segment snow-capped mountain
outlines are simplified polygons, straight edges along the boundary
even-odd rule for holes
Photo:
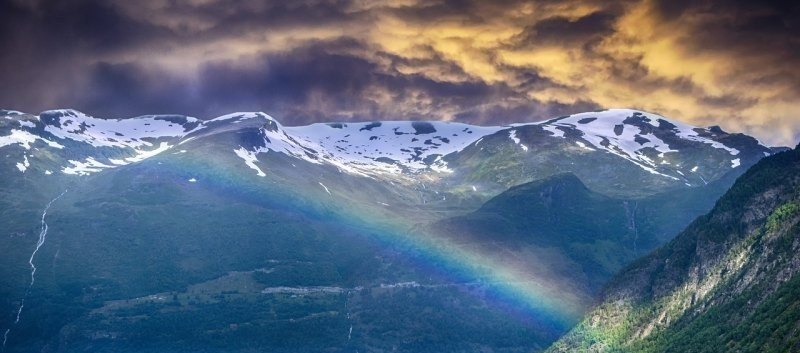
[[[205,121],[185,116],[145,116],[128,119],[101,119],[72,110],[46,111],[37,116],[11,111],[0,111],[0,145],[8,163],[22,173],[60,174],[82,176],[144,160],[162,153],[185,153],[188,149],[180,146],[192,141],[213,141],[216,135],[235,132],[240,137],[236,145],[218,145],[220,153],[229,153],[241,159],[242,165],[258,176],[265,177],[270,169],[284,167],[266,164],[269,155],[280,154],[302,163],[331,167],[350,176],[410,183],[423,180],[447,190],[478,189],[496,190],[561,172],[574,172],[601,191],[614,190],[613,177],[607,177],[608,167],[619,176],[642,179],[647,192],[657,192],[681,185],[688,186],[704,185],[743,165],[750,165],[773,150],[746,135],[726,133],[717,127],[699,128],[653,114],[627,109],[582,113],[541,122],[498,126],[479,126],[449,122],[420,122],[398,121],[348,123],[319,123],[306,126],[284,126],[265,113],[235,113]],[[486,168],[504,172],[487,175]]]
[[[138,162],[163,152],[174,146],[188,133],[203,127],[200,121],[194,118],[171,116],[149,116],[132,119],[102,119],[89,116],[73,110],[57,110],[44,112],[37,116],[8,111],[3,114],[2,131],[10,133],[0,137],[0,148],[6,147],[6,158],[23,158],[14,164],[21,173],[39,172],[49,175],[55,173],[74,175],[86,175],[106,169]],[[31,164],[34,159],[41,164]]]
[[[262,122],[263,141],[257,141],[250,146],[237,149],[236,153],[246,160],[254,160],[258,154],[270,151],[282,153],[307,162],[334,166],[347,173],[365,177],[378,177],[388,175],[412,174],[424,172],[447,172],[446,163],[441,161],[441,157],[461,150],[481,137],[503,129],[503,127],[483,127],[458,123],[440,122],[414,122],[400,121],[357,123],[319,123],[306,126],[285,127],[264,113],[237,113],[210,120],[211,124],[226,121],[235,124],[254,119]]]
[[[425,336],[432,326],[449,327],[454,321],[468,325],[455,331],[459,341],[469,338],[463,352],[495,347],[541,347],[554,340],[591,302],[591,294],[613,273],[637,256],[663,244],[707,209],[747,168],[774,151],[750,137],[712,128],[697,128],[644,112],[624,109],[585,113],[540,122],[487,127],[445,122],[386,121],[285,126],[265,113],[235,113],[209,120],[161,115],[121,119],[96,118],[73,110],[53,110],[36,115],[0,110],[0,227],[6,231],[0,239],[0,278],[9,285],[0,286],[0,329],[5,329],[8,351],[55,350],[79,351],[91,347],[119,348],[142,342],[176,341],[173,332],[183,332],[186,342],[209,340],[226,345],[256,337],[278,352],[284,336],[303,343],[322,338],[316,350],[389,350]],[[509,322],[507,308],[497,309],[489,302],[506,291],[531,313],[520,322]],[[438,351],[439,332],[428,345],[416,346],[410,351]],[[142,332],[170,332],[166,335],[142,336]]]
[[[561,117],[538,123],[516,124],[480,139],[460,152],[443,158],[451,168],[463,171],[461,177],[471,181],[510,186],[564,172],[575,173],[592,189],[611,195],[628,196],[657,193],[674,188],[702,186],[731,174],[736,174],[774,151],[753,138],[742,134],[724,132],[718,127],[699,128],[654,114],[626,109],[613,109],[599,112],[590,112]]]
[[[628,160],[649,172],[671,178],[675,177],[658,172],[659,165],[670,165],[668,153],[680,153],[680,144],[700,143],[707,144],[716,149],[728,152],[731,156],[731,169],[741,164],[737,155],[741,152],[714,139],[715,133],[724,134],[719,128],[704,129],[674,121],[670,121],[662,117],[650,114],[618,110],[602,114],[584,113],[553,120],[542,124],[542,128],[550,132],[555,136],[564,138],[566,134],[574,134],[579,131],[580,138],[591,143],[588,145],[580,141],[574,142],[580,147],[591,151],[596,149],[608,152]]]

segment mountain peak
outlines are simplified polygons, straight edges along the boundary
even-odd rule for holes
[[[534,190],[543,194],[546,190],[548,194],[558,193],[556,194],[568,193],[572,194],[577,192],[584,193],[590,192],[588,189],[578,176],[571,172],[565,172],[552,175],[545,178],[528,183],[522,184],[511,188],[506,192],[509,196],[519,193],[527,194]]]

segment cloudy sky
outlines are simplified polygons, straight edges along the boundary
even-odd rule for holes
[[[97,116],[122,117],[158,113],[180,113],[206,118],[234,111],[265,111],[289,126],[319,121],[398,119],[454,120],[483,124],[535,121],[555,116],[610,107],[638,108],[699,125],[720,125],[727,130],[748,132],[774,145],[795,145],[800,135],[800,1],[655,0],[651,1],[603,0],[562,1],[312,0],[273,1],[171,0],[48,1],[0,0],[0,107],[30,112],[69,107]]]

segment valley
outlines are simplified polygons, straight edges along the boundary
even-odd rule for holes
[[[665,243],[709,209],[749,167],[778,152],[745,135],[686,125],[654,114],[632,110],[616,109],[578,114],[534,123],[488,127],[442,122],[327,123],[287,128],[264,113],[236,113],[205,121],[183,116],[147,116],[121,120],[94,118],[73,110],[50,111],[35,115],[6,111],[0,119],[0,172],[3,178],[0,222],[11,236],[0,239],[9,256],[2,258],[0,305],[9,315],[0,316],[0,326],[10,329],[8,352],[103,350],[126,351],[250,351],[255,348],[279,351],[371,351],[375,352],[464,351],[524,352],[545,350],[583,318],[612,276]],[[26,292],[25,264],[30,251],[35,251],[36,283]],[[47,223],[37,224],[42,208],[67,188],[47,214]],[[40,248],[30,239],[44,228],[48,239]],[[16,324],[12,314],[24,302],[26,315]]]

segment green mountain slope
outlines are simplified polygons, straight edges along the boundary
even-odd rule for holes
[[[574,329],[550,348],[552,352],[800,352],[800,263],[800,150],[795,149],[762,160],[740,177],[732,188],[717,203],[711,212],[699,218],[670,243],[632,265],[612,280],[606,290],[603,301]]]
[[[544,272],[570,283],[570,287],[581,295],[588,306],[605,282],[626,265],[653,250],[690,223],[693,218],[711,208],[715,199],[724,192],[727,185],[724,181],[698,188],[692,193],[663,193],[639,199],[625,199],[610,197],[590,190],[574,174],[566,173],[514,187],[491,199],[476,211],[436,222],[432,226],[435,233],[448,238],[459,244],[481,246],[500,254],[511,255],[526,259],[520,265],[531,271]]]
[[[2,317],[3,326],[11,328],[5,352],[57,351],[174,352],[226,351],[231,352],[272,351],[276,352],[425,351],[472,351],[486,345],[504,352],[523,352],[542,348],[564,330],[546,321],[528,317],[509,305],[498,305],[483,287],[443,271],[435,263],[419,257],[411,245],[382,242],[379,235],[393,230],[372,227],[357,219],[344,220],[337,213],[343,206],[329,201],[333,198],[319,188],[323,197],[299,197],[296,191],[280,185],[266,185],[255,176],[221,177],[224,168],[211,171],[207,165],[225,162],[206,158],[189,162],[186,156],[165,155],[137,164],[115,169],[66,186],[70,190],[54,203],[47,216],[48,240],[36,255],[36,283],[26,296],[24,291],[31,277],[27,259],[32,248],[23,235],[3,240],[4,249],[14,256],[0,292],[3,307],[11,308]],[[15,207],[8,206],[3,222],[13,223],[25,209],[28,218],[18,222],[22,234],[40,233],[41,200],[18,200]],[[13,324],[21,298],[25,298],[21,321]],[[200,181],[187,181],[191,175]]]

